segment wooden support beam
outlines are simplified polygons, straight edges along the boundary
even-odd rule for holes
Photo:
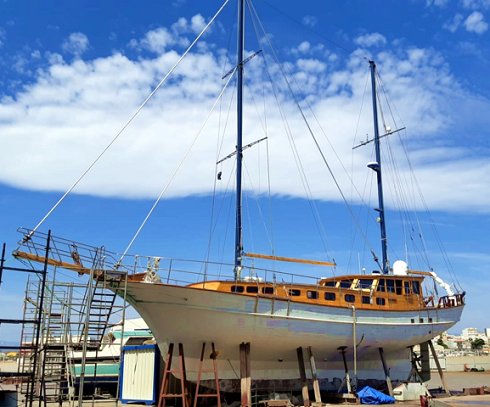
[[[430,340],[428,342],[430,350],[434,359],[441,381],[445,392],[448,396],[452,396],[446,382],[440,363],[433,344]]]
[[[241,390],[241,407],[251,407],[251,378],[250,355],[250,343],[249,342],[245,343],[240,343],[240,368]]]
[[[309,397],[308,385],[307,381],[305,368],[303,351],[302,347],[298,347],[297,350],[297,354],[298,364],[300,376],[302,392],[303,402],[305,407],[309,407],[311,405]]]
[[[379,347],[379,352],[384,372],[389,395],[393,397],[393,390],[389,369],[386,363],[386,361],[384,355],[384,351],[382,347]]]
[[[317,372],[316,365],[311,346],[310,345],[307,349],[309,358],[311,373],[312,375],[313,387],[315,398],[315,402],[318,403],[322,403],[320,390]]]

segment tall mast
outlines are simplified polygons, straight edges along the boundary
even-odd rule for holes
[[[380,144],[380,140],[378,124],[377,101],[376,86],[376,65],[374,61],[370,60],[369,62],[371,74],[372,94],[374,129],[374,140],[375,146],[376,162],[368,164],[369,168],[375,171],[377,175],[378,201],[379,208],[376,209],[379,213],[379,220],[381,237],[382,255],[382,272],[386,275],[389,271],[389,263],[387,255],[387,244],[385,220],[384,207],[381,164]]]
[[[235,270],[234,268],[235,279],[239,278],[242,262],[242,252],[243,248],[242,241],[242,148],[242,135],[243,125],[242,121],[243,111],[243,60],[244,38],[244,0],[238,0],[238,24],[237,31],[238,35],[237,48],[237,137],[236,154],[237,158],[236,175],[236,213],[235,248]]]

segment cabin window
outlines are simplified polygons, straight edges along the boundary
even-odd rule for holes
[[[386,282],[386,291],[392,293],[396,292],[395,291],[395,280],[389,279],[387,279]]]
[[[331,292],[325,292],[324,296],[325,300],[330,301],[335,301],[336,299],[336,294]]]
[[[424,319],[423,318],[419,318],[419,323],[424,323]]]
[[[433,319],[429,317],[428,320],[429,323],[432,323],[433,321]]]
[[[243,293],[244,291],[244,286],[240,286],[235,285],[231,286],[231,292],[239,293]]]
[[[344,297],[345,301],[347,302],[351,302],[351,303],[355,302],[355,295],[350,294],[346,294]]]
[[[274,288],[272,287],[262,287],[262,293],[265,294],[274,294]]]
[[[326,281],[323,285],[326,287],[335,287],[336,285],[336,281]]]
[[[376,304],[379,305],[384,306],[386,303],[385,298],[376,298]]]
[[[388,299],[389,303],[397,303],[397,299],[393,298],[390,298]]]
[[[318,299],[318,292],[316,291],[307,291],[307,298],[310,299],[316,299],[314,300]]]
[[[246,288],[246,292],[249,293],[258,293],[258,287],[256,286],[247,286]]]
[[[340,288],[347,288],[347,289],[351,287],[352,283],[353,280],[351,279],[347,280],[341,280],[340,283]]]
[[[371,289],[372,283],[373,283],[373,279],[359,279],[358,281],[357,288],[364,289]]]
[[[415,319],[412,318],[411,321],[412,325],[413,324],[415,323]]]
[[[420,285],[419,281],[412,281],[412,290],[414,294],[420,294]]]
[[[402,280],[395,280],[396,286],[396,294],[398,295],[402,295]]]
[[[371,300],[369,296],[362,296],[362,304],[370,304],[371,302]]]
[[[377,290],[379,292],[385,292],[386,290],[385,281],[384,279],[380,279],[378,283]]]
[[[411,293],[411,285],[409,281],[405,281],[404,284],[404,290],[406,295],[410,295]]]
[[[292,296],[300,296],[301,294],[301,290],[297,289],[289,289],[288,292],[289,295]]]

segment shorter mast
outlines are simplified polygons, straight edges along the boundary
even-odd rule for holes
[[[374,138],[376,161],[375,163],[369,163],[368,167],[375,171],[377,175],[378,203],[379,207],[376,209],[379,213],[379,220],[381,237],[382,257],[382,272],[385,274],[389,273],[390,266],[387,254],[387,242],[385,220],[384,201],[383,194],[380,147],[380,138],[378,124],[377,99],[376,88],[376,65],[374,61],[370,60],[369,62],[371,74],[372,95],[374,130]]]

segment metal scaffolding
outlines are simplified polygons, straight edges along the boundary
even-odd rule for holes
[[[0,264],[0,284],[3,271],[13,271],[35,273],[35,278],[29,277],[26,285],[22,320],[0,320],[0,323],[16,323],[22,326],[20,344],[9,348],[19,350],[18,376],[20,393],[25,406],[46,406],[48,402],[80,407],[88,402],[93,404],[97,398],[113,399],[117,403],[119,384],[118,374],[109,381],[101,366],[117,365],[117,374],[119,360],[103,361],[99,356],[100,349],[116,338],[107,334],[109,329],[121,324],[120,350],[122,348],[126,303],[127,271],[106,270],[105,263],[110,256],[101,248],[94,248],[37,232],[33,235],[26,234],[20,243],[24,257],[18,257],[19,249],[12,254],[24,263],[25,267],[6,267],[6,248],[4,244]],[[75,282],[60,269],[71,269],[87,275],[82,282]],[[112,395],[107,394],[107,387],[115,387]],[[40,264],[44,265],[42,269],[35,268]]]

